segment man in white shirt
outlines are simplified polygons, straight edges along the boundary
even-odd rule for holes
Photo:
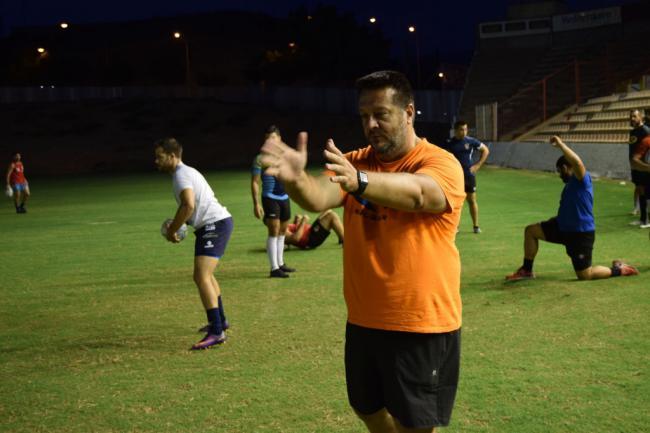
[[[171,174],[173,178],[173,189],[178,208],[173,220],[167,229],[167,240],[174,243],[181,242],[176,232],[185,222],[195,228],[195,236],[194,281],[198,288],[208,321],[208,325],[200,330],[207,332],[203,339],[191,347],[191,350],[205,349],[225,342],[226,338],[225,330],[229,329],[229,324],[225,317],[219,284],[214,276],[214,271],[224,253],[233,228],[233,219],[224,206],[220,205],[207,181],[197,170],[184,164],[181,159],[182,155],[182,147],[175,138],[166,138],[155,142],[155,164],[159,170]]]

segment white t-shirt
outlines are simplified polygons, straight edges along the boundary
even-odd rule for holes
[[[176,170],[173,175],[173,182],[174,194],[177,204],[181,203],[180,196],[181,192],[186,189],[192,189],[195,195],[195,209],[187,223],[196,229],[200,229],[207,224],[212,223],[230,217],[231,215],[224,206],[220,205],[207,181],[200,172],[193,168],[186,165],[181,162],[177,165]]]

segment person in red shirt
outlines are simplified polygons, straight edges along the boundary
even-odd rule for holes
[[[13,192],[15,208],[17,213],[26,213],[25,204],[30,195],[29,186],[24,174],[24,167],[22,162],[20,153],[16,152],[13,157],[8,169],[6,178],[7,190]]]
[[[647,198],[650,190],[650,136],[647,136],[638,144],[632,156],[631,163],[633,169],[644,173],[646,175],[641,177],[644,181],[640,186],[642,193],[641,198]],[[641,225],[644,229],[646,226]]]
[[[337,234],[339,245],[343,244],[344,238],[344,230],[343,225],[338,215],[331,210],[327,210],[320,214],[314,224],[309,224],[309,215],[296,215],[293,224],[288,225],[285,241],[288,245],[292,245],[302,249],[313,249],[321,245],[327,239],[332,229]]]

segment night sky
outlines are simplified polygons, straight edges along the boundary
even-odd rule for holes
[[[334,5],[340,10],[353,13],[359,21],[366,22],[371,15],[377,17],[377,23],[392,42],[394,47],[402,46],[409,34],[406,29],[410,24],[417,27],[419,41],[423,54],[441,53],[443,57],[457,56],[466,57],[473,49],[477,23],[505,19],[508,4],[523,2],[515,0],[496,0],[469,2],[454,0],[443,1],[433,0],[412,0],[408,2],[377,0],[286,0],[282,1],[246,0],[118,0],[104,1],[82,0],[0,0],[5,36],[12,27],[38,25],[53,25],[64,20],[72,24],[93,22],[134,20],[229,9],[236,10],[258,11],[281,17],[303,5],[312,10],[319,4]],[[567,0],[572,11],[585,10],[622,4],[632,2],[623,0]],[[399,7],[408,4],[408,9]]]

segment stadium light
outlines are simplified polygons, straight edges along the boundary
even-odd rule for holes
[[[60,28],[66,30],[64,29],[68,29],[69,25],[67,22],[61,22],[59,25]]]
[[[289,42],[288,46],[291,48],[295,48],[296,47],[296,43],[294,42]]]
[[[190,57],[189,42],[187,37],[183,37],[183,33],[176,31],[172,33],[173,38],[177,40],[181,40],[183,42],[185,50],[185,65],[186,85],[188,89],[189,94],[189,89],[191,85],[191,72]]]
[[[42,47],[38,47],[37,50],[38,53],[42,55],[46,53],[46,49]]]
[[[421,78],[420,57],[420,53],[418,37],[418,33],[416,33],[416,26],[412,25],[408,27],[408,32],[414,34],[415,42],[416,63],[417,79],[417,85],[419,89],[421,86]]]
[[[369,22],[373,24],[376,23],[377,19],[374,17],[370,17],[369,20]]]
[[[442,79],[446,77],[445,76],[443,72],[439,72],[438,75],[438,77]]]

